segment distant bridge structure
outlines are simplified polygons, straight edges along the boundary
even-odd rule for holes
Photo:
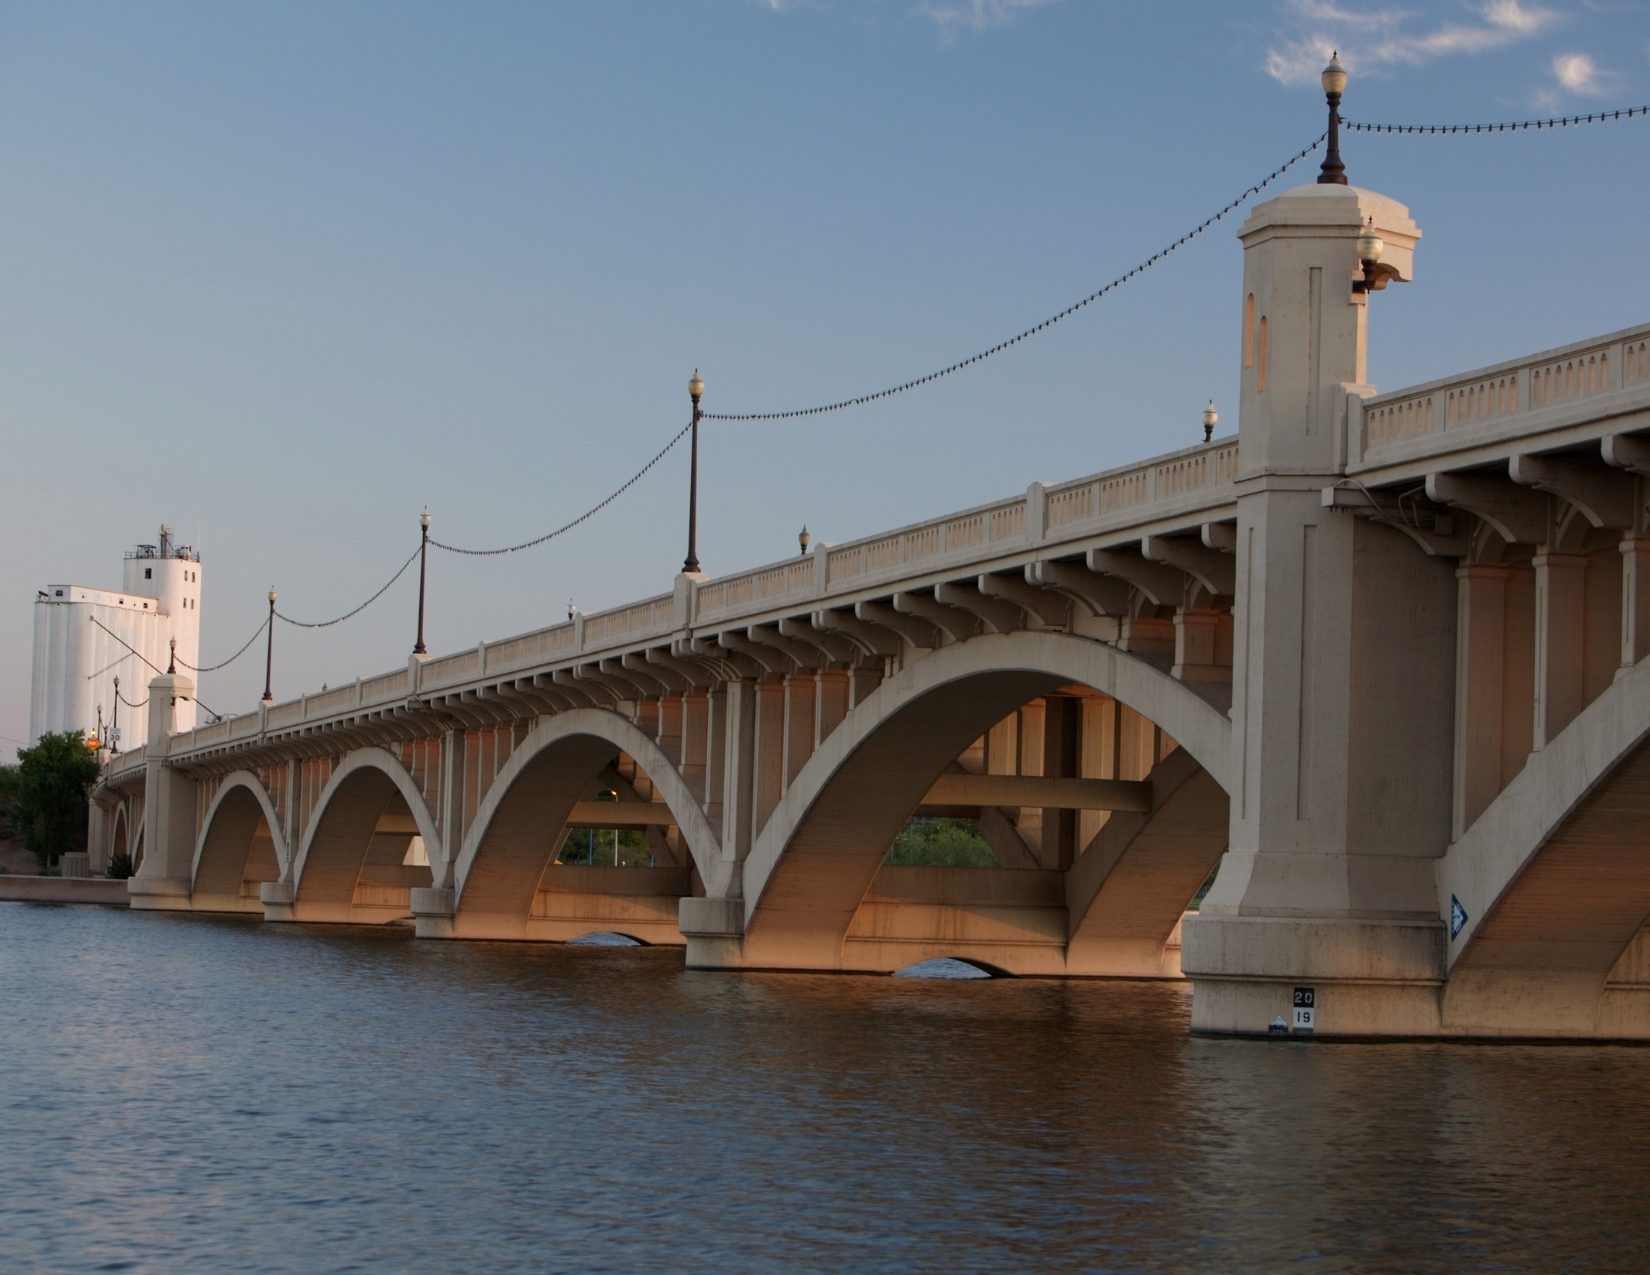
[[[1366,381],[1368,313],[1396,301],[1363,288],[1359,233],[1378,230],[1386,276],[1408,281],[1419,233],[1402,204],[1358,187],[1313,184],[1260,204],[1244,225],[1239,435],[727,577],[678,576],[670,592],[169,736],[161,713],[146,747],[112,759],[94,796],[94,852],[135,851],[132,906],[259,913],[269,921],[372,923],[410,918],[424,939],[568,940],[599,929],[680,945],[692,967],[888,972],[942,954],[1012,974],[1190,978],[1194,1029],[1218,1033],[1650,1038],[1650,324],[1384,395]],[[897,832],[920,812],[976,818],[999,868],[900,868],[884,862]],[[570,827],[641,828],[657,866],[625,869],[554,861]],[[164,675],[151,695],[192,695],[188,677]]]

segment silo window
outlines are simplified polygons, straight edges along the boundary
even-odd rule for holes
[[[144,575],[145,579],[152,579],[152,568],[144,568]]]

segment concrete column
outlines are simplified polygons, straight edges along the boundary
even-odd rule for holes
[[[1080,701],[1079,750],[1080,776],[1088,778],[1117,778],[1117,702],[1107,697],[1085,697]],[[1085,810],[1079,812],[1076,839],[1077,854],[1081,854],[1109,820],[1111,811]]]
[[[1043,731],[1044,744],[1042,774],[1046,777],[1077,778],[1079,701],[1070,697],[1054,696],[1045,700]],[[1045,869],[1065,871],[1071,867],[1076,852],[1077,810],[1068,808],[1044,808],[1042,814],[1040,865]]]
[[[683,698],[676,696],[666,696],[657,701],[658,710],[656,739],[661,749],[674,764],[682,764],[685,729]]]
[[[1044,774],[1046,709],[1044,700],[1038,699],[1021,707],[1018,711],[1018,727],[1017,734],[1019,749],[1017,763],[1012,773],[1023,776],[1039,776]],[[1016,824],[1022,836],[1034,852],[1040,852],[1043,838],[1044,812],[1040,807],[1021,807],[1017,809]]]
[[[1177,608],[1174,618],[1174,664],[1171,675],[1183,682],[1227,682],[1231,675],[1229,650],[1224,661],[1220,658],[1222,614],[1214,610]]]
[[[1623,671],[1650,655],[1650,538],[1633,535],[1623,536],[1619,546],[1622,557],[1622,597],[1621,664]]]
[[[705,799],[705,786],[709,740],[709,700],[703,692],[692,692],[681,697],[679,701],[681,732],[681,773],[691,792],[702,805]]]
[[[817,709],[814,677],[808,674],[793,674],[784,679],[784,785],[788,788],[812,753],[816,736]]]
[[[721,854],[724,859],[734,863],[743,862],[755,837],[753,824],[757,811],[755,795],[758,752],[758,684],[752,680],[730,681],[712,700],[723,705],[720,715],[723,723],[720,801],[722,814],[721,833]]]
[[[705,695],[704,732],[705,738],[704,751],[705,761],[702,792],[706,815],[713,828],[720,829],[724,799],[724,789],[728,751],[732,744],[728,737],[728,691],[725,685],[717,685]]]
[[[879,668],[855,667],[849,671],[850,695],[850,707],[858,707],[883,681],[883,671]]]
[[[776,681],[755,682],[755,714],[753,744],[752,818],[750,827],[752,838],[759,834],[781,797],[786,780],[785,763],[786,739],[786,686]]]
[[[1013,775],[1019,773],[1019,713],[1009,714],[992,726],[986,735],[985,751],[986,757],[986,773],[996,775]]]
[[[1590,704],[1611,685],[1620,669],[1623,623],[1623,580],[1625,560],[1613,547],[1588,553],[1584,581],[1585,611],[1583,653],[1583,706]]]
[[[430,858],[435,878],[433,885],[437,887],[451,887],[458,884],[454,878],[456,862],[462,850],[469,822],[465,801],[467,752],[465,732],[451,728],[442,735],[440,754],[440,780],[435,817],[442,838],[441,857],[442,867],[436,869],[437,857],[434,848],[430,848]]]
[[[195,781],[168,764],[171,726],[178,701],[194,698],[194,681],[183,674],[161,674],[149,683],[149,731],[145,754],[146,824],[144,861],[137,875],[128,881],[130,907],[142,909],[188,908],[192,891],[192,872],[197,833],[197,797]]]
[[[1137,655],[1153,655],[1174,656],[1176,649],[1176,627],[1174,621],[1155,617],[1129,617],[1122,622],[1119,649]]]
[[[1582,554],[1543,552],[1533,558],[1536,591],[1534,748],[1539,750],[1552,740],[1585,706],[1583,671],[1585,620],[1585,575],[1588,558]]]
[[[843,720],[849,710],[850,680],[848,671],[831,669],[822,671],[816,677],[816,709],[813,747],[817,748],[824,740]]]
[[[1457,570],[1457,631],[1454,764],[1456,775],[1452,816],[1452,839],[1461,835],[1503,788],[1502,765],[1507,583],[1512,569],[1495,565],[1464,565]]]

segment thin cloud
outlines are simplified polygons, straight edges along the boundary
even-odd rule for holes
[[[1285,86],[1315,83],[1330,53],[1337,50],[1349,70],[1379,71],[1401,66],[1418,66],[1446,57],[1478,55],[1535,37],[1559,21],[1556,12],[1518,0],[1488,0],[1472,8],[1476,20],[1443,22],[1425,29],[1416,27],[1413,13],[1391,8],[1351,9],[1327,0],[1290,0],[1287,7],[1297,20],[1312,24],[1313,29],[1284,41],[1267,52],[1266,72]]]
[[[1577,51],[1555,55],[1551,65],[1553,75],[1559,86],[1570,93],[1585,96],[1604,96],[1611,91],[1614,74],[1599,67],[1591,56]]]
[[[919,6],[919,12],[934,22],[944,36],[953,38],[958,31],[978,32],[1012,23],[1025,11],[1052,3],[1057,0],[958,0],[953,3],[924,3]]]

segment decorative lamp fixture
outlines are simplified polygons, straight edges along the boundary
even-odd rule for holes
[[[805,524],[798,535],[798,541],[800,553],[803,557],[807,555],[812,538]]]
[[[1390,280],[1397,277],[1397,270],[1389,265],[1382,265],[1381,260],[1385,247],[1384,241],[1375,229],[1372,216],[1356,240],[1356,253],[1362,269],[1362,277],[1352,284],[1354,295],[1383,290]]]
[[[570,597],[567,603],[567,616],[569,623],[575,619],[576,611],[574,600]]]
[[[172,637],[169,641],[169,663],[167,671],[167,675],[175,675],[176,671],[175,666],[175,653],[177,642],[176,638]]]
[[[696,574],[700,572],[700,565],[696,555],[696,531],[698,428],[701,417],[700,401],[705,388],[705,384],[696,368],[688,384],[692,406],[689,519],[687,552],[682,569],[683,573]]]
[[[1342,94],[1348,81],[1348,75],[1339,62],[1338,51],[1333,53],[1330,62],[1321,75],[1321,82],[1326,98],[1328,114],[1326,154],[1317,179],[1319,184],[1346,184],[1345,167],[1340,158],[1338,142],[1338,129],[1340,121],[1338,110]]]
[[[266,683],[261,701],[265,705],[273,703],[271,680],[272,664],[272,644],[274,628],[277,591],[272,585],[267,594],[269,609],[266,634]]]
[[[1219,419],[1219,414],[1215,407],[1213,400],[1211,399],[1201,414],[1205,442],[1211,441],[1214,429]]]
[[[425,655],[427,651],[424,639],[424,624],[427,554],[431,517],[427,505],[423,509],[419,518],[421,529],[419,595],[418,604],[417,631],[413,655]]]

